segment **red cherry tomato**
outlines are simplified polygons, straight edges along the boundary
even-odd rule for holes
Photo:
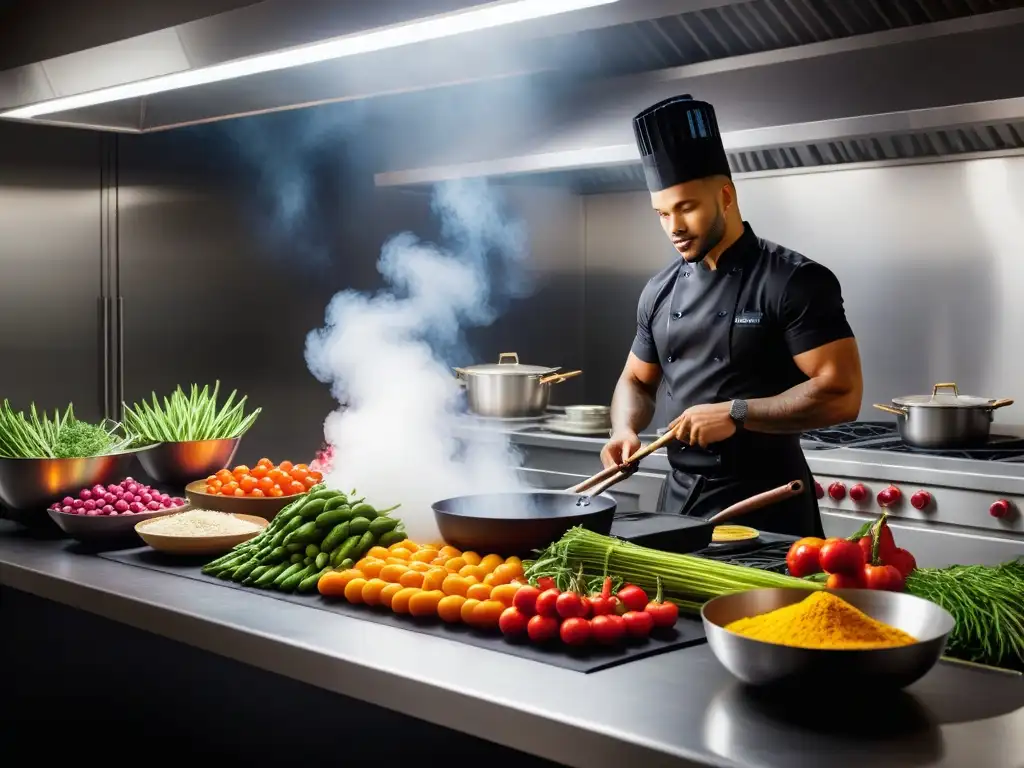
[[[513,599],[513,606],[526,616],[533,616],[536,612],[536,604],[541,591],[534,587],[530,586],[524,586],[515,592]]]
[[[556,584],[553,578],[549,577],[541,577],[537,579],[537,588],[542,591],[550,589],[556,588]]]
[[[626,633],[626,623],[623,617],[613,614],[602,614],[594,617],[590,622],[592,635],[596,642],[605,645],[615,645],[622,641]]]
[[[528,618],[515,607],[509,607],[504,610],[500,616],[498,624],[501,631],[505,636],[515,637],[524,636],[527,632]]]
[[[792,576],[801,578],[821,571],[820,558],[820,551],[825,542],[821,538],[808,537],[800,539],[793,543],[786,557],[787,568]]]
[[[584,618],[574,617],[564,620],[559,629],[559,633],[562,641],[568,645],[575,646],[581,646],[586,644],[590,639],[592,631],[590,622]]]
[[[867,588],[871,589],[893,591],[902,591],[904,584],[904,578],[893,565],[865,565],[863,567],[864,581]]]
[[[561,593],[555,587],[541,592],[536,599],[535,608],[537,614],[544,616],[555,618],[559,616],[556,606],[556,602]]]
[[[644,638],[649,635],[654,626],[654,620],[653,616],[645,611],[629,611],[622,616],[624,621],[628,635],[635,638]]]
[[[551,616],[535,615],[528,620],[527,627],[527,632],[530,640],[536,643],[548,642],[559,635],[559,621]]]
[[[617,597],[620,602],[625,605],[627,611],[643,611],[649,601],[647,596],[643,589],[635,585],[627,584],[622,587],[617,593]]]
[[[861,572],[865,563],[863,553],[860,547],[857,543],[838,538],[829,538],[822,547],[819,558],[822,569],[829,573],[842,573],[851,575]]]
[[[602,615],[614,614],[618,600],[611,593],[611,587],[612,581],[611,577],[606,577],[604,581],[601,593],[590,597],[591,609],[595,616]]]
[[[837,573],[835,574],[830,574],[825,585],[829,589],[858,589],[864,587],[863,579],[862,575],[850,575]]]
[[[559,616],[564,619],[579,618],[585,617],[587,609],[580,595],[572,592],[563,592],[556,598],[556,609]]]

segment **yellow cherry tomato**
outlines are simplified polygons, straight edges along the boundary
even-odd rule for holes
[[[389,551],[387,548],[379,546],[374,546],[366,553],[366,557],[370,557],[385,561],[390,555]]]
[[[437,613],[442,620],[448,623],[460,623],[462,619],[461,613],[463,605],[467,601],[465,597],[456,594],[447,595],[440,600],[437,606]]]
[[[415,570],[409,569],[399,578],[399,582],[403,587],[417,588],[417,589],[421,588],[424,581],[424,574]]]
[[[475,608],[482,601],[475,599],[466,599],[463,603],[460,610],[462,622],[468,625],[472,625],[472,615]]]
[[[486,584],[471,584],[466,591],[466,597],[481,600],[486,600],[490,597],[491,591],[491,586]]]
[[[504,558],[496,554],[489,554],[482,558],[479,565],[488,572],[492,572],[497,566],[504,563]]]
[[[349,603],[356,604],[362,603],[362,590],[368,581],[364,578],[354,578],[345,585],[344,596]]]
[[[370,578],[364,585],[361,591],[361,598],[363,603],[372,606],[379,605],[381,601],[381,591],[389,584],[380,578]]]
[[[490,599],[499,601],[507,607],[511,607],[514,596],[520,587],[509,584],[502,584],[492,588],[490,596]]]
[[[422,588],[429,591],[434,590],[441,590],[443,583],[450,573],[442,567],[435,567],[424,573],[423,584]]]
[[[380,604],[388,608],[392,608],[392,601],[395,595],[402,590],[406,588],[400,584],[396,583],[389,583],[380,591]]]
[[[456,595],[465,597],[470,585],[464,578],[455,574],[449,574],[443,581],[441,588],[446,595]]]
[[[471,616],[473,626],[487,629],[496,628],[501,615],[507,607],[504,604],[496,600],[486,600],[474,607]]]
[[[467,564],[462,557],[453,557],[445,562],[445,566],[450,572],[456,573]]]
[[[409,613],[414,616],[421,617],[436,616],[439,603],[445,597],[444,593],[439,590],[432,590],[428,591],[422,590],[416,594],[412,595],[409,602]]]
[[[481,560],[481,556],[477,553],[473,551],[467,551],[462,554],[462,557],[468,565],[472,565],[475,566],[480,564]]]
[[[380,578],[389,583],[398,583],[402,575],[409,570],[408,565],[394,563],[384,565],[378,574]]]
[[[394,594],[391,601],[391,609],[394,613],[403,614],[409,613],[409,602],[413,595],[417,594],[421,591],[417,588],[410,588],[406,587]]]

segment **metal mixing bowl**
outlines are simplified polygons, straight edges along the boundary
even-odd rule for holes
[[[122,480],[127,476],[135,456],[143,457],[153,448],[145,447],[102,456],[84,458],[44,459],[0,458],[0,502],[15,510],[33,510],[44,511],[46,507],[66,496],[76,496],[81,489],[98,484],[104,485]]]
[[[111,515],[89,515],[67,514],[54,510],[47,510],[48,515],[66,534],[83,543],[110,543],[133,540],[139,542],[135,527],[138,522],[181,512],[188,508],[187,504],[181,506],[139,513]]]
[[[797,648],[755,640],[727,631],[724,627],[735,620],[760,615],[801,601],[811,594],[808,590],[785,588],[752,590],[719,597],[704,605],[702,615],[709,645],[717,658],[732,674],[748,684],[793,687],[820,685],[822,681],[848,682],[860,690],[903,688],[918,680],[934,666],[941,656],[954,625],[954,618],[940,606],[909,594],[872,590],[832,590],[836,595],[876,620],[906,632],[917,639],[917,643],[902,647],[866,650],[833,650]]]
[[[204,478],[230,465],[238,448],[241,438],[232,438],[196,441],[172,442],[156,444],[151,450],[139,455],[140,463],[147,474],[156,482],[169,485],[182,486],[199,479]]]

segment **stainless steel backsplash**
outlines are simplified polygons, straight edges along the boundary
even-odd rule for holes
[[[740,180],[737,184],[741,211],[759,235],[797,250],[831,268],[841,281],[848,315],[859,342],[866,379],[862,419],[887,419],[870,405],[898,395],[927,392],[936,382],[957,382],[963,392],[989,397],[1024,398],[1024,156],[927,165],[862,169]],[[585,196],[586,236],[586,358],[588,398],[607,403],[632,339],[637,299],[646,279],[676,256],[651,210],[646,192]],[[997,412],[997,423],[1024,425],[1024,403]]]

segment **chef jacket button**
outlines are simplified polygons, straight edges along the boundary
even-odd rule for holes
[[[682,275],[684,278],[688,278],[690,276],[690,272],[683,272]]]
[[[718,317],[725,317],[727,314],[727,312],[725,311],[719,311],[718,313]]]
[[[682,312],[672,312],[672,317],[675,319],[680,319],[682,316]]]
[[[674,356],[671,356],[671,355],[667,357],[667,362],[671,363],[675,360]]]
[[[715,356],[713,359],[714,362],[718,363],[722,362],[722,358],[719,356]]]

